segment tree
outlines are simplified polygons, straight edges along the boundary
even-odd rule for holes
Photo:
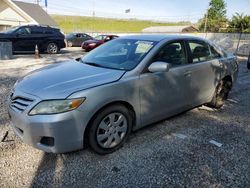
[[[241,13],[242,14],[236,13],[237,14],[233,15],[232,19],[229,24],[229,28],[228,30],[232,32],[249,32],[250,26],[250,16],[247,16]]]
[[[219,32],[221,28],[225,28],[227,24],[226,11],[226,4],[224,0],[211,0],[209,4],[209,8],[207,12],[204,16],[199,27],[200,30],[204,30],[204,29],[211,32]]]

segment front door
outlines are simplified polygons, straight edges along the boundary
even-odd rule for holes
[[[34,51],[34,48],[32,44],[33,44],[31,36],[31,28],[27,26],[28,27],[22,27],[16,31],[15,35],[15,39],[13,41],[13,48],[15,52],[28,51]]]
[[[184,43],[183,41],[172,42],[167,44],[162,48],[159,51],[155,56],[152,61],[152,63],[158,61],[169,63],[171,67],[168,72],[157,72],[153,73],[147,72],[140,75],[140,94],[141,114],[141,118],[142,126],[170,116],[185,110],[187,109],[189,99],[186,94],[186,93],[190,91],[190,83],[191,85],[190,76],[190,72],[186,70],[189,65]]]

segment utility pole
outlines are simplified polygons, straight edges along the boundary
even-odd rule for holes
[[[46,13],[48,13],[48,2],[49,1],[45,0],[45,5]]]
[[[208,12],[209,8],[208,7],[205,17],[205,23],[204,27],[205,39],[207,36],[207,30],[208,16]]]
[[[41,5],[39,4],[41,0],[36,0],[36,2],[35,0],[36,4]]]
[[[94,27],[95,13],[95,0],[93,0],[92,4],[93,3],[92,19],[93,19],[92,30],[92,36],[94,32]]]
[[[206,33],[207,29],[207,25],[208,17],[208,10],[205,16],[205,22],[204,29],[204,33]]]

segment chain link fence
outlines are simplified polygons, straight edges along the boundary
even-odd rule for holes
[[[89,32],[88,34],[92,35],[90,36],[95,36],[101,34],[114,34],[120,36],[130,35],[147,34],[157,34],[176,35],[188,35],[195,36],[208,39],[209,40],[220,46],[229,53],[232,53],[241,56],[249,56],[250,54],[250,33],[117,33],[113,33]]]
[[[250,54],[250,33],[110,33],[110,32],[107,34],[114,34],[120,36],[130,35],[147,34],[157,34],[176,35],[188,35],[195,36],[208,39],[209,40],[220,46],[229,53],[232,53],[236,55],[243,56],[249,56]],[[100,33],[94,32],[89,32],[88,34],[92,35],[90,36],[95,36],[101,34],[106,34],[108,33],[104,33],[98,32]]]

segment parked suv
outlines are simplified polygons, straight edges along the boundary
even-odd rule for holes
[[[13,27],[1,33],[0,34],[0,41],[8,41],[12,42],[13,50],[13,52],[17,53],[20,52],[34,52],[35,50],[35,46],[37,45],[39,49],[40,52],[47,52],[51,54],[55,54],[59,52],[61,48],[65,48],[65,41],[64,43],[65,36],[61,33],[59,29],[49,27],[49,26],[27,25],[25,26],[21,26]]]

